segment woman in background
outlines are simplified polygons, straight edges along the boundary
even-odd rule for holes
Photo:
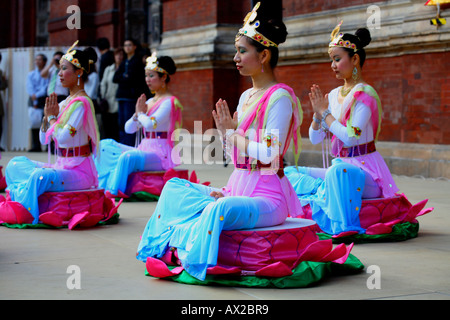
[[[172,168],[179,164],[172,157],[173,142],[171,138],[175,129],[181,127],[181,116],[182,106],[179,101],[172,93],[169,88],[170,76],[176,73],[176,66],[172,58],[165,56],[159,57],[154,56],[147,58],[147,64],[145,68],[146,82],[150,90],[154,93],[154,97],[147,100],[145,94],[140,95],[135,107],[135,112],[125,125],[125,132],[130,133],[142,132],[143,138],[136,148],[107,139],[101,141],[102,158],[95,160],[99,174],[99,185],[108,193],[114,196],[122,196],[126,190],[129,173],[140,171],[164,171]]]
[[[118,84],[113,82],[114,75],[117,70],[123,61],[125,53],[124,54],[123,48],[118,48],[114,50],[114,63],[105,68],[101,82],[100,87],[100,92],[101,98],[107,102],[108,109],[102,111],[102,119],[105,139],[113,139],[119,142],[119,134],[118,111],[118,102],[116,98],[117,88],[118,90]]]
[[[285,169],[285,173],[293,185],[303,205],[310,204],[312,211],[312,217],[323,231],[330,234],[336,234],[348,231],[365,232],[359,222],[359,213],[363,198],[393,197],[398,190],[385,162],[374,146],[381,128],[381,103],[376,91],[362,79],[362,69],[366,56],[364,48],[371,42],[370,32],[365,28],[357,30],[355,34],[340,33],[340,24],[332,31],[329,47],[329,55],[332,61],[331,67],[337,78],[344,81],[343,85],[333,90],[328,95],[323,95],[318,85],[313,85],[309,95],[314,113],[313,120],[309,129],[310,140],[314,144],[323,143],[328,145],[328,136],[331,135],[331,152],[334,157],[331,167],[325,168],[290,167]]]

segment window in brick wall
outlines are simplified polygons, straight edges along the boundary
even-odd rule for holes
[[[48,19],[50,11],[50,0],[37,0],[36,21],[36,46],[47,46],[49,41],[48,24]]]
[[[149,9],[148,18],[149,16],[147,29],[148,31],[148,40],[152,47],[158,46],[161,41],[162,25],[162,6],[161,1],[157,0],[158,1],[149,1],[149,4],[148,11]]]

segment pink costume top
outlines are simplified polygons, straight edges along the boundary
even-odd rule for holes
[[[90,146],[90,150],[95,153],[98,151],[97,147],[99,143],[99,136],[97,123],[94,117],[95,113],[92,101],[87,97],[76,97],[66,106],[66,99],[59,104],[60,108],[60,112],[56,121],[46,132],[40,131],[40,142],[45,145],[50,143],[52,138],[57,148],[57,155],[56,162],[51,166],[55,169],[72,169],[77,168],[85,173],[92,173],[91,187],[97,187],[98,183],[97,176],[97,171],[91,153],[88,155],[80,155],[80,151],[83,147]]]
[[[140,113],[136,119],[133,117],[128,120],[125,125],[125,132],[130,133],[134,133],[142,128],[144,137],[136,149],[146,152],[155,153],[161,160],[162,167],[166,170],[175,167],[181,163],[176,159],[172,159],[172,150],[174,146],[172,135],[176,129],[181,128],[182,124],[181,112],[183,108],[177,97],[171,96],[158,101],[155,105],[150,108],[146,114]],[[148,103],[154,98],[150,98],[147,102]]]
[[[357,84],[345,98],[342,104],[338,104],[338,95],[341,87],[336,88],[329,93],[329,108],[333,116],[336,120],[330,126],[329,131],[334,135],[332,141],[332,152],[333,156],[342,158],[340,159],[359,168],[370,174],[373,179],[378,185],[382,191],[382,197],[390,197],[394,196],[398,189],[384,160],[377,150],[367,150],[368,146],[377,140],[381,125],[381,104],[378,96],[376,92],[371,86],[364,84]],[[317,144],[323,141],[326,136],[326,132],[323,129],[315,130],[310,127],[309,132],[310,139],[313,144]],[[354,156],[343,156],[342,150],[351,147],[356,147],[356,151],[362,155]]]
[[[295,212],[301,212],[301,206],[293,187],[285,176],[277,170],[282,164],[282,157],[288,148],[292,137],[294,141],[294,151],[297,159],[300,152],[300,134],[299,130],[302,119],[302,112],[300,104],[292,89],[283,84],[277,84],[266,91],[260,98],[246,109],[242,110],[244,104],[248,97],[250,89],[242,94],[237,108],[238,114],[238,124],[237,133],[244,135],[250,140],[247,152],[240,152],[239,156],[234,159],[235,168],[226,186],[222,190],[225,196],[238,196],[261,197],[271,200],[280,212],[284,212],[285,216],[281,219],[280,223],[285,219],[287,215],[296,216]],[[264,167],[260,170],[245,170],[238,168],[244,157],[257,160],[264,165],[276,162],[273,170]],[[235,151],[232,155],[236,155]]]

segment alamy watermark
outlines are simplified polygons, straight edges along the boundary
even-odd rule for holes
[[[81,10],[79,6],[75,5],[70,5],[69,7],[68,5],[66,12],[71,14],[67,20],[66,25],[68,29],[81,29]]]
[[[241,132],[239,134],[248,138],[260,137],[260,139],[256,140],[257,144],[253,145],[251,157],[245,155],[235,147],[237,144],[237,139],[236,135],[226,138],[216,129],[207,129],[204,133],[202,130],[202,121],[194,121],[194,134],[185,129],[176,129],[170,138],[175,144],[170,157],[175,164],[205,164],[209,165],[214,164],[223,164],[226,158],[240,168],[249,169],[256,164],[259,168],[262,175],[267,175],[276,174],[280,168],[280,158],[281,152],[279,140],[279,130],[275,129],[267,130],[262,129],[260,130],[249,129],[245,133]],[[256,159],[265,159],[265,164],[261,162],[257,163]]]
[[[370,15],[367,20],[366,23],[368,29],[380,29],[381,27],[381,10],[379,6],[375,5],[370,5],[367,9],[366,13]]]
[[[369,290],[377,289],[381,289],[381,270],[379,266],[375,265],[371,265],[367,267],[366,273],[372,274],[367,278],[366,285]]]
[[[71,275],[67,278],[66,285],[69,290],[80,289],[81,289],[81,268],[77,265],[69,265],[67,268],[66,273]]]
[[[375,5],[371,5],[367,8],[366,12],[369,16],[366,23],[368,29],[381,29],[381,10],[379,6]],[[66,13],[71,13],[66,22],[67,29],[81,29],[81,10],[79,6],[75,5],[71,5],[67,7]]]

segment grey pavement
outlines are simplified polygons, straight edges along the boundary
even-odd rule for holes
[[[328,278],[313,287],[292,289],[252,288],[187,285],[145,276],[145,264],[135,259],[136,249],[142,232],[157,203],[124,203],[119,207],[120,219],[118,224],[86,229],[12,229],[0,226],[0,299],[91,300],[103,299],[112,300],[144,299],[149,300],[290,300],[344,299],[353,300],[367,299],[408,300],[450,300],[450,182],[445,179],[425,179],[417,177],[394,176],[400,189],[413,204],[425,198],[430,199],[426,207],[434,207],[434,212],[419,218],[420,228],[418,237],[407,241],[355,245],[352,252],[365,265],[366,270],[356,275],[333,277]],[[221,165],[182,165],[187,169],[196,171],[201,182],[210,181],[213,186],[224,186],[232,169],[229,165],[226,169]],[[39,161],[46,161],[47,153],[31,153],[3,152],[0,164],[4,167],[13,156],[24,155]],[[72,273],[68,268],[73,265],[79,267],[81,272],[81,289],[69,289],[67,283]],[[378,266],[381,273],[380,289],[369,289],[367,285],[372,274],[367,272],[368,266]]]

